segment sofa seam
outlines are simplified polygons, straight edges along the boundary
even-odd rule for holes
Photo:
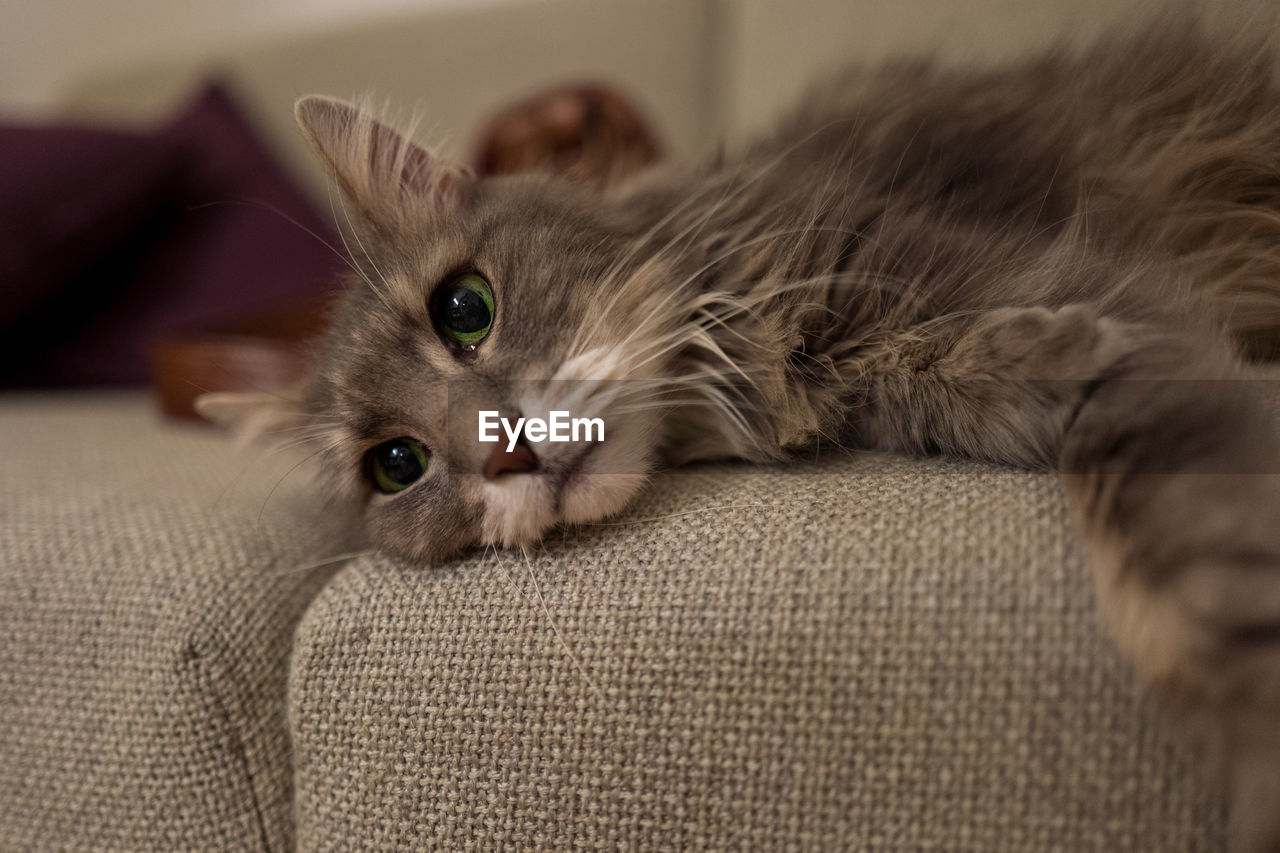
[[[210,695],[224,723],[232,730],[232,747],[249,792],[262,850],[270,853],[274,851],[263,805],[259,781],[250,759],[245,726],[237,725],[230,708],[238,704],[229,685],[244,683],[244,674],[236,664],[234,657],[228,653],[231,645],[222,626],[204,620],[205,633],[203,646],[208,651],[206,667],[206,656],[196,653],[192,662],[211,676],[221,676],[211,680]],[[292,764],[293,738],[287,705],[291,665],[286,664],[284,675],[285,684],[281,712],[290,763],[288,771],[291,802],[296,800],[296,769]],[[334,574],[350,561],[335,565],[327,577],[308,594],[288,639],[287,657],[291,660],[298,626],[318,596],[329,584]],[[288,817],[293,823],[291,834],[296,849],[297,820],[292,805]],[[296,595],[308,585],[305,579],[289,589],[289,596]],[[201,646],[194,636],[189,646],[195,651]]]
[[[262,851],[272,851],[258,788],[258,783],[250,761],[243,731],[233,718],[219,678],[212,677],[210,694],[223,723],[230,730],[231,748],[247,786]],[[207,676],[219,676],[228,677],[232,675],[231,668],[217,664],[214,658],[207,667],[198,656],[193,662],[198,669],[205,670]]]

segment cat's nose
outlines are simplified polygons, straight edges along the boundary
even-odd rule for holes
[[[506,440],[501,440],[495,444],[484,465],[483,474],[486,479],[493,480],[505,474],[527,473],[537,470],[537,457],[521,435],[512,449],[508,452]]]

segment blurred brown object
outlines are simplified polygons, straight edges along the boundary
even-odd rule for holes
[[[179,418],[200,419],[194,408],[195,399],[204,393],[218,391],[278,391],[302,380],[311,362],[312,343],[327,329],[334,296],[319,296],[252,318],[246,322],[177,337],[158,339],[152,348],[153,385],[164,414]]]
[[[523,100],[497,114],[488,124],[482,136],[475,162],[478,174],[489,175],[534,170],[550,171],[582,183],[608,184],[632,174],[656,161],[661,151],[657,139],[634,105],[621,95],[597,84],[559,87]]]
[[[596,84],[561,87],[527,98],[500,112],[487,125],[481,135],[474,166],[481,176],[532,170],[547,170],[579,182],[603,186],[639,171],[659,158],[658,140],[637,110],[624,96]],[[308,369],[311,344],[326,328],[332,296],[307,300],[235,324],[157,341],[152,349],[153,383],[164,412],[176,418],[197,418],[193,401],[202,393],[213,391],[278,391],[302,379]]]

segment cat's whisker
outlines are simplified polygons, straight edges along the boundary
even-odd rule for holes
[[[789,157],[809,141],[832,127],[847,122],[857,125],[861,117],[857,116],[850,119],[835,119],[815,129],[778,153],[774,159],[760,166],[749,180],[735,186],[746,161],[740,161],[724,183],[720,198],[705,211],[702,216],[678,232],[666,244],[650,254],[651,261],[664,259],[671,248],[688,237],[690,244],[727,201],[744,196],[748,190],[775,170]],[[718,185],[711,183],[689,195],[656,223],[645,236],[634,245],[603,279],[604,291],[613,290],[613,294],[600,312],[600,316],[608,316],[617,299],[626,288],[613,288],[613,279],[618,273],[647,243],[662,227]],[[572,354],[580,354],[581,349],[575,349]]]
[[[734,167],[734,171],[722,181],[722,188],[715,182],[710,182],[692,192],[655,223],[631,248],[603,279],[606,290],[611,289],[614,277],[640,250],[649,250],[648,243],[662,228],[719,187],[721,193],[720,198],[706,209],[700,217],[680,230],[662,246],[649,252],[651,259],[661,260],[667,256],[668,251],[691,234],[696,235],[714,216],[729,199],[740,197],[803,144],[810,137],[806,137],[780,153],[773,162],[760,168],[750,180],[735,186],[745,166],[745,161],[739,161]],[[601,314],[607,314],[613,303],[612,298]],[[814,136],[821,130],[815,130]]]
[[[696,296],[693,304],[684,310],[692,310],[694,306],[732,300],[747,305],[753,302],[763,302],[786,291],[787,287],[763,288],[747,297],[713,292]],[[769,233],[758,237],[754,240],[735,246],[710,262],[692,276],[689,280],[714,265],[738,252],[749,248],[756,243],[791,234],[799,234],[817,231],[831,231],[853,235],[846,229],[822,228],[802,228]],[[640,323],[635,324],[631,332],[617,347],[623,347],[647,329],[649,321],[663,308],[667,307],[688,282],[688,280],[665,296]],[[646,359],[639,362],[633,362],[632,369],[636,369],[636,365],[647,364],[650,360]],[[802,286],[810,282],[791,283],[791,287]],[[821,278],[814,278],[811,282],[820,282]]]
[[[649,241],[669,222],[702,199],[703,195],[712,191],[715,185],[709,185],[692,193],[656,222],[645,235],[633,242],[632,246],[601,278],[601,289],[612,294],[599,311],[599,316],[609,317],[617,301],[629,289],[625,286],[616,286],[616,279],[630,262],[643,250],[647,250]],[[649,253],[648,264],[655,266],[666,258],[669,250],[689,233],[694,225],[690,225],[679,231],[663,246]],[[700,222],[704,222],[712,216],[729,191],[727,186],[719,201],[705,212]],[[580,341],[571,352],[571,356],[578,355],[586,349]],[[633,279],[639,272],[632,274]],[[746,192],[744,187],[740,192]]]
[[[514,578],[507,569],[503,563],[499,555],[498,546],[494,543],[486,543],[484,553],[482,559],[486,559],[490,555],[492,555],[495,567],[501,572],[512,590],[516,591],[521,597],[527,600],[531,600],[530,596],[517,584]]]
[[[209,513],[216,512],[222,502],[231,491],[241,482],[244,477],[254,466],[252,462],[245,462],[238,471],[220,490],[209,507]]]
[[[294,226],[317,241],[336,257],[353,272],[360,274],[360,271],[351,259],[316,231],[280,209],[276,206],[260,200],[252,199],[231,199],[194,205],[188,208],[193,211],[220,205],[241,205],[258,209],[271,213]]]
[[[841,233],[852,233],[839,229],[787,229],[781,232],[773,232],[734,247],[709,263],[683,283],[667,294],[643,320],[635,325],[632,332],[615,347],[621,350],[633,339],[645,331],[658,310],[667,306],[697,274],[740,251],[750,248],[753,244],[778,237],[820,230],[834,230]],[[760,292],[745,296],[714,292],[698,294],[688,306],[681,306],[683,310],[696,312],[707,305],[717,303],[732,303],[742,307],[737,310],[748,311],[753,303],[760,303],[778,296],[788,290],[806,286],[822,279],[815,278],[810,280],[769,288],[763,288]],[[677,347],[671,339],[653,338],[650,347],[662,346],[655,356],[638,360],[634,356],[629,364],[630,370],[636,370]],[[685,333],[685,327],[677,325],[677,333]]]
[[[376,550],[371,548],[328,556],[313,562],[281,571],[269,573],[276,577],[282,577],[304,573],[331,566],[336,563],[346,562],[375,554]]]
[[[783,501],[713,505],[665,514],[638,518],[629,518],[611,521],[581,522],[575,526],[588,527],[619,527],[654,523],[662,521],[714,512],[729,512],[746,509],[767,509],[771,510],[794,507],[798,505],[807,506],[820,505],[824,502],[818,500],[806,501],[787,500]]]
[[[703,397],[668,397],[649,401],[635,401],[609,410],[613,414],[640,414],[651,411],[661,411],[692,407],[706,407],[710,404]],[[744,413],[761,414],[768,414],[769,409],[766,405],[750,401],[734,402],[734,408]],[[701,390],[701,385],[689,384],[686,389],[696,392]]]
[[[390,285],[390,280],[374,260],[372,255],[366,247],[360,234],[360,229],[352,223],[349,212],[344,203],[342,207],[351,231],[352,236],[368,264],[379,282],[384,288]],[[385,292],[380,289],[379,298],[386,296]]]
[[[701,346],[726,361],[732,361],[707,334],[711,326],[721,326],[745,344],[754,347],[759,345],[744,334],[728,326],[725,321],[738,314],[754,311],[753,302],[761,302],[774,298],[791,289],[798,289],[823,281],[826,277],[815,277],[772,288],[763,288],[757,299],[746,299],[726,294],[714,293],[704,295],[697,302],[696,316],[703,318],[689,326],[678,326],[675,334],[666,338],[655,338],[650,345],[650,352],[639,351],[628,364],[629,369],[637,370],[677,348],[693,344]],[[708,305],[720,305],[717,311],[709,311]],[[645,355],[643,359],[635,360],[637,355]]]
[[[741,251],[784,238],[793,237],[816,233],[832,233],[856,236],[857,232],[844,228],[821,226],[815,227],[796,228],[794,227],[777,229],[759,235],[735,245],[693,271],[677,285],[677,290],[683,290],[693,283],[710,269]]]
[[[533,585],[536,597],[541,606],[550,626],[566,655],[577,670],[580,676],[592,691],[602,700],[606,699],[605,695],[591,678],[575,652],[565,639],[561,632],[558,624],[552,615],[541,590],[533,565],[526,547],[522,545],[519,549],[523,555],[528,573]]]
[[[287,449],[297,445],[307,443],[300,440],[281,442],[280,438],[283,436],[309,432],[315,430],[318,438],[323,431],[337,425],[322,421],[314,425],[297,424],[282,428],[268,429],[262,432],[262,437],[273,442],[273,447],[279,450]],[[210,506],[210,511],[216,511],[222,501],[254,466],[254,462],[250,461],[243,464],[237,473],[219,492]]]
[[[349,230],[365,255],[366,261],[372,265],[372,261],[359,238],[357,230],[345,205],[340,201],[335,202],[332,181],[327,186],[331,214],[334,219],[337,232],[347,253],[352,258],[351,263],[357,274],[365,283],[369,289],[389,311],[394,309],[386,295],[373,279],[358,262],[347,238],[346,234]],[[347,227],[343,228],[337,216],[340,208]],[[374,266],[374,271],[381,279],[381,275]]]
[[[649,311],[640,321],[632,324],[632,329],[626,336],[616,343],[611,345],[610,349],[617,351],[625,351],[627,347],[634,339],[645,334],[651,334],[649,327],[650,323],[654,320],[663,309],[676,305],[683,295],[678,288],[666,293]],[[673,310],[672,314],[678,316],[678,312]]]
[[[256,521],[257,526],[261,527],[264,515],[269,502],[287,478],[300,468],[318,457],[335,449],[341,445],[341,439],[335,439],[331,442],[318,448],[313,452],[300,459],[287,470],[284,474],[279,477],[264,499],[258,513]]]

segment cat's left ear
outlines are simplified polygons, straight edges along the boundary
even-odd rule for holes
[[[366,109],[334,98],[312,95],[300,99],[295,106],[295,116],[302,131],[361,219],[378,230],[393,231],[409,223],[411,217],[425,208],[445,208],[457,204],[474,177],[466,167],[447,160],[420,146],[376,118]]]
[[[206,393],[196,398],[194,405],[196,412],[205,419],[234,433],[238,441],[244,444],[257,443],[276,445],[295,439],[299,429],[310,424],[313,420],[305,405],[300,387],[277,393],[253,392],[240,393],[226,392]]]

